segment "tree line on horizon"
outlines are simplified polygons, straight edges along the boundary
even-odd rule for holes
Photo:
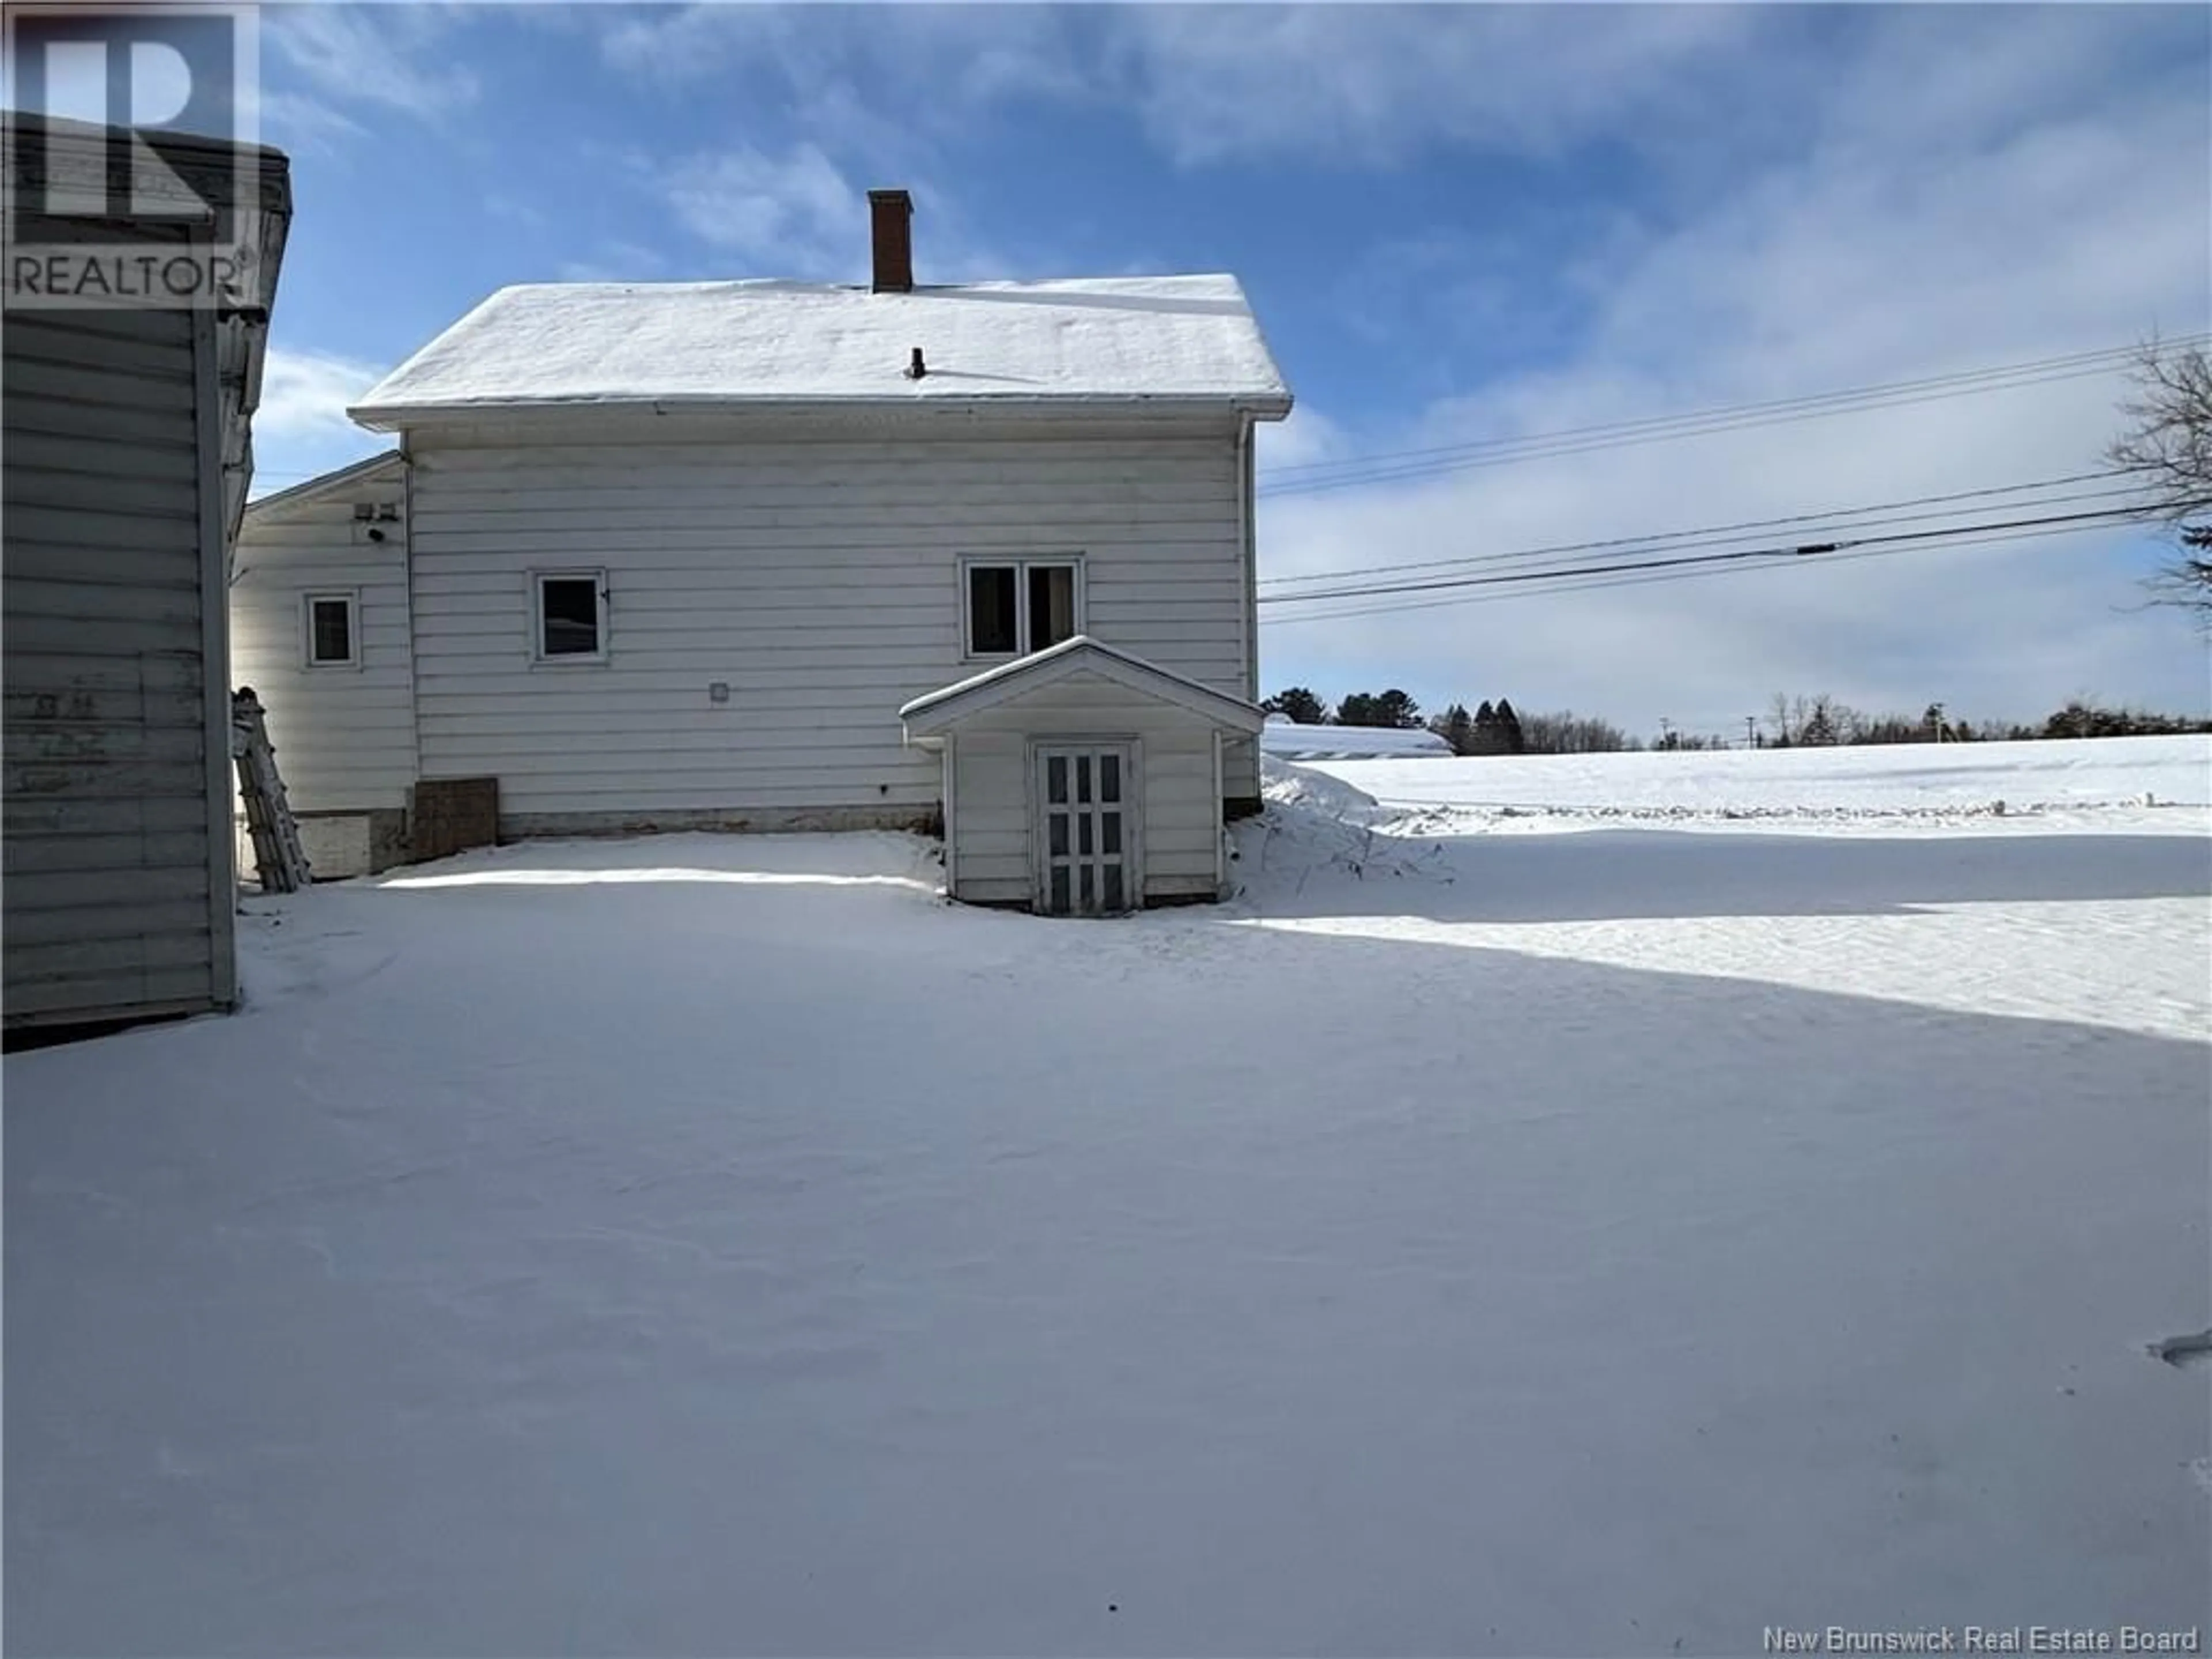
[[[1401,689],[1347,695],[1333,707],[1309,687],[1293,685],[1263,700],[1261,708],[1301,725],[1431,730],[1444,738],[1455,756],[1590,753],[1639,750],[1705,750],[1741,747],[1782,748],[1949,742],[2014,741],[2212,732],[2212,720],[2166,715],[2130,708],[2107,708],[2075,698],[2039,724],[1989,721],[1978,724],[1949,716],[1942,702],[1931,702],[1917,715],[1869,715],[1826,696],[1774,696],[1766,717],[1741,740],[1720,734],[1686,732],[1662,721],[1661,732],[1647,744],[1610,721],[1565,710],[1522,715],[1508,699],[1485,700],[1472,712],[1455,701],[1437,714],[1425,717],[1417,702]]]

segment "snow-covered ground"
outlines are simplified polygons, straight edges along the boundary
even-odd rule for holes
[[[1313,763],[1386,802],[1458,808],[1469,817],[1702,819],[1833,823],[1901,817],[1967,822],[2023,813],[2038,817],[2101,809],[2212,804],[2212,735],[2082,741],[1901,745],[1452,759],[1448,764],[1382,760]],[[2122,822],[2106,811],[2099,828]]]
[[[1238,833],[1244,896],[1226,908],[1064,924],[944,906],[927,844],[900,837],[674,838],[508,848],[247,906],[247,1012],[8,1058],[5,1077],[6,1611],[11,1650],[45,1653],[1751,1653],[1767,1626],[2203,1626],[2212,1499],[2204,1367],[2161,1364],[2145,1346],[2212,1322],[2206,1182],[2212,1155],[2212,844],[2203,809],[2082,805],[2174,798],[2203,752],[2090,744],[2045,781],[2014,768],[1923,815],[1927,750],[1850,757],[1873,776],[1774,781],[1764,804],[1855,811],[1849,836],[1725,820],[1500,819],[1461,782],[1408,811],[1319,773],[1270,767],[1271,812]],[[1669,805],[1643,769],[1664,762],[1686,802],[1758,804],[1750,756],[1577,761],[1523,803]],[[1978,819],[1953,809],[1983,794],[2063,811]]]

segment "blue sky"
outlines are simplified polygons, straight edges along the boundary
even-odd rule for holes
[[[264,33],[264,137],[292,153],[298,212],[278,299],[267,403],[256,432],[266,489],[378,447],[343,420],[343,403],[496,287],[518,281],[863,275],[867,187],[912,188],[921,280],[1227,270],[1241,276],[1300,405],[1261,441],[1263,468],[1524,434],[1976,369],[2212,328],[2212,20],[2202,8],[1925,6],[481,7],[412,5],[270,7]],[[2075,694],[2202,711],[2212,703],[2204,641],[2175,613],[2142,609],[2137,580],[2160,550],[2142,534],[2099,534],[1300,624],[1265,620],[1262,681],[1340,694],[1398,684],[1433,707],[1455,696],[1736,732],[1778,691],[1831,694],[1861,707],[2028,718]],[[1262,502],[1263,579],[1698,526],[2054,477],[2097,467],[2124,384],[2109,376]]]

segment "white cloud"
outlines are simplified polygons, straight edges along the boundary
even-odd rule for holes
[[[1039,100],[1124,109],[1172,156],[1193,163],[1292,155],[1338,165],[1389,161],[1435,141],[1488,144],[1516,150],[1552,149],[1598,130],[1619,131],[1698,106],[1735,52],[1766,31],[1756,7],[1579,7],[1564,26],[1549,7],[1205,4],[1079,9],[1037,7],[903,4],[853,9],[706,4],[619,15],[601,36],[605,58],[624,73],[674,86],[748,73],[771,76],[787,96],[796,126],[837,150],[878,160],[911,156],[917,144],[972,134],[979,116],[993,107]]]
[[[867,279],[872,238],[866,191],[820,148],[809,142],[775,154],[748,145],[688,155],[670,165],[642,154],[625,157],[629,177],[663,198],[685,231],[738,268],[726,274],[850,282]],[[925,285],[1065,272],[1053,257],[1049,235],[1036,239],[1025,260],[1013,258],[978,235],[956,198],[910,172],[899,179],[915,201],[914,248],[916,280]]]
[[[691,88],[709,79],[725,89],[745,139],[679,162],[665,191],[687,230],[768,275],[861,279],[866,273],[869,239],[864,198],[867,187],[906,187],[915,198],[916,279],[932,283],[1064,271],[1050,231],[1026,240],[1026,258],[1013,255],[978,234],[954,194],[937,182],[952,173],[946,149],[975,139],[981,112],[1023,98],[1088,96],[1066,15],[1042,8],[897,5],[853,8],[706,4],[618,15],[600,35],[601,55],[620,72],[665,88]],[[761,147],[745,113],[770,100],[782,125],[805,140],[778,154]],[[663,171],[640,157],[640,172]]]
[[[446,52],[447,37],[465,15],[457,8],[440,4],[395,5],[296,3],[264,7],[263,40],[301,81],[309,100],[325,106],[369,105],[434,121],[456,114],[477,100],[482,85],[473,70],[456,65]]]
[[[270,347],[265,358],[260,404],[253,419],[256,441],[312,439],[358,432],[343,411],[380,378],[382,371],[373,365],[335,354]]]
[[[261,399],[252,426],[257,462],[252,488],[256,497],[285,489],[387,447],[390,439],[362,431],[348,419],[343,410],[382,377],[381,368],[338,354],[271,345],[264,361]]]
[[[1284,422],[1262,424],[1256,430],[1256,465],[1262,470],[1317,465],[1342,459],[1348,451],[1346,435],[1322,412],[1307,404],[1295,405],[1291,416]]]
[[[1951,14],[1897,18],[1854,58],[1830,64],[1832,89],[1804,111],[1810,150],[1741,181],[1674,224],[1610,241],[1573,349],[1542,371],[1487,379],[1360,447],[1394,449],[1540,432],[2026,361],[2203,326],[2212,308],[2212,172],[2203,76],[2111,78],[2107,15],[2087,9],[2016,30]],[[1569,705],[1655,728],[1657,716],[1734,731],[1776,690],[1832,693],[1856,704],[1907,711],[1941,698],[1961,714],[2028,717],[2075,692],[2203,708],[2209,690],[2203,646],[2172,612],[2145,611],[2131,573],[2150,559],[2142,537],[2107,536],[1942,551],[1291,627],[1263,610],[1263,678],[1334,692],[1401,684],[1430,702],[1508,695],[1522,708]],[[2100,465],[2122,383],[2111,376],[1463,474],[1360,493],[1264,501],[1262,576],[1451,556],[1726,522],[2070,474]],[[1976,100],[1960,88],[1986,73],[2002,95]]]
[[[987,100],[1086,96],[1090,83],[1072,26],[1063,13],[1039,7],[895,4],[860,8],[705,4],[671,9],[639,8],[612,23],[602,35],[602,54],[615,67],[639,77],[680,86],[750,71],[773,74],[797,100],[792,113],[799,125],[842,146],[858,131],[897,143],[920,129],[941,135],[958,131]],[[895,109],[855,91],[862,83],[899,89]],[[824,114],[834,117],[832,132],[823,132]]]
[[[254,124],[251,130],[258,142],[273,145],[291,155],[332,153],[341,142],[363,137],[366,129],[340,111],[313,97],[263,89],[252,95],[256,101],[247,115]]]
[[[684,227],[708,244],[733,255],[756,275],[854,277],[865,268],[867,220],[864,197],[817,146],[804,143],[777,156],[747,146],[682,160],[669,172],[665,187],[669,201]]]
[[[1765,27],[1759,8],[1641,5],[1626,7],[1231,5],[1133,7],[1115,11],[1112,57],[1149,132],[1176,159],[1194,164],[1258,156],[1295,156],[1340,165],[1386,162],[1442,140],[1523,153],[1552,151],[1593,132],[1644,130],[1698,105],[1729,58]]]

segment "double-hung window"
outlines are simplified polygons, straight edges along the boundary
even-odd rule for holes
[[[358,667],[360,660],[357,595],[351,592],[310,593],[304,597],[303,615],[305,659],[309,668]]]
[[[972,658],[1022,656],[1060,642],[1082,631],[1081,562],[1066,556],[1053,558],[969,560],[963,568],[965,654]]]
[[[605,573],[598,569],[534,573],[532,580],[532,656],[540,662],[583,663],[605,661],[607,648],[607,592]]]

